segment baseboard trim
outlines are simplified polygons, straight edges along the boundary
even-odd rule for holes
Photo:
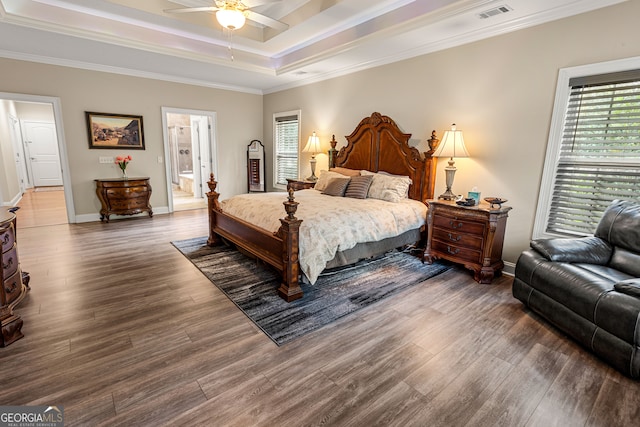
[[[92,213],[90,214],[75,215],[75,223],[100,222],[100,213]],[[148,217],[148,213],[144,212],[139,214],[131,215],[110,215],[110,221],[125,219],[135,217]],[[156,215],[168,214],[169,212],[168,207],[164,206],[165,207],[153,208],[154,217]]]
[[[504,262],[503,274],[510,276],[514,276],[515,274],[515,263],[509,262]]]

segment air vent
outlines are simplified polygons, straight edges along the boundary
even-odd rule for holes
[[[479,18],[484,19],[490,18],[495,16],[509,12],[513,10],[510,6],[504,5],[502,5],[485,11],[478,14]]]

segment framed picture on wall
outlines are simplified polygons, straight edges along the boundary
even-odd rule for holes
[[[87,125],[90,149],[145,149],[143,129],[143,116],[90,112],[85,112]]]

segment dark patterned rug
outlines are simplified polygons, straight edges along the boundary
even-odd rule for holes
[[[193,264],[277,344],[281,345],[332,322],[348,314],[382,300],[420,283],[447,270],[449,266],[443,263],[426,264],[410,254],[399,252],[391,252],[377,259],[362,261],[352,266],[325,270],[314,285],[301,284],[304,297],[288,304],[277,295],[279,280],[275,271],[227,246],[210,247],[206,245],[206,237],[172,242]]]

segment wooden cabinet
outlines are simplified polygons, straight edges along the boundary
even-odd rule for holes
[[[96,193],[102,205],[100,212],[101,217],[101,221],[109,222],[109,217],[111,214],[122,215],[132,215],[144,212],[148,212],[149,216],[153,216],[152,206],[149,203],[152,191],[148,177],[135,178],[96,179]]]
[[[2,267],[0,275],[0,282],[3,286],[0,290],[0,326],[1,330],[0,347],[4,347],[23,337],[21,330],[24,321],[14,311],[15,306],[19,304],[26,295],[28,289],[29,277],[28,273],[23,273],[19,265],[15,214],[8,211],[4,208],[0,208],[0,235]]]
[[[481,283],[491,283],[495,275],[503,269],[502,252],[506,223],[510,207],[490,208],[490,204],[484,203],[471,207],[458,206],[454,201],[430,200],[428,204],[427,224],[428,230],[428,239],[424,255],[426,262],[431,263],[434,259],[441,258],[462,264],[467,268],[474,271],[474,279]]]
[[[314,181],[309,181],[293,179],[287,178],[287,191],[291,188],[295,191],[299,190],[306,189],[314,188],[316,182]]]

